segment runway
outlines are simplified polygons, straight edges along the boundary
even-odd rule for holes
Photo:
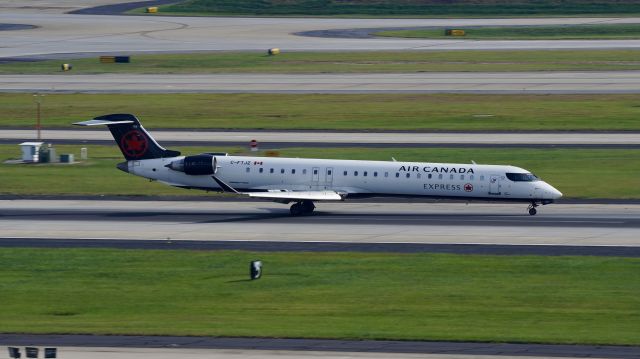
[[[308,359],[321,357],[332,359],[358,358],[377,359],[381,358],[412,359],[416,358],[431,359],[470,359],[480,355],[483,359],[548,358],[614,358],[618,359],[637,358],[639,348],[634,346],[556,345],[492,343],[381,341],[363,340],[359,341],[308,339],[231,338],[146,336],[43,335],[24,335],[0,334],[0,344],[19,346],[37,345],[42,346],[59,346],[59,357],[68,359],[83,358],[173,358],[180,357],[192,359],[209,358],[221,359],[250,358],[285,358]]]
[[[0,0],[0,23],[35,25],[36,29],[3,32],[3,43],[0,49],[0,57],[19,57],[66,53],[103,53],[213,51],[265,51],[273,46],[288,51],[300,51],[429,50],[458,50],[462,49],[479,50],[530,49],[605,49],[640,48],[640,40],[577,40],[533,41],[519,40],[507,41],[437,40],[377,38],[367,39],[330,38],[299,36],[294,33],[317,30],[387,27],[422,27],[426,26],[455,27],[493,25],[530,25],[616,23],[639,23],[640,18],[529,18],[493,19],[378,19],[318,18],[200,17],[79,15],[59,13],[70,8],[77,9],[73,4],[63,5],[24,6],[21,2],[13,0]]]
[[[0,75],[0,92],[42,92],[57,93],[61,92],[102,93],[306,93],[467,93],[490,94],[567,94],[640,93],[640,71],[594,71],[590,72],[448,72],[397,74],[106,74],[84,75],[63,74],[55,75]]]
[[[609,246],[640,247],[640,204],[603,205],[599,204],[558,204],[541,207],[537,216],[527,216],[525,204],[461,203],[432,203],[370,202],[318,203],[316,215],[305,217],[289,217],[288,206],[267,202],[216,200],[213,196],[211,201],[126,201],[6,200],[0,201],[0,231],[5,238],[49,238],[70,240],[91,239],[110,239],[178,241],[184,240],[207,241],[259,241],[333,243],[426,244],[555,245],[560,246]]]
[[[149,130],[153,137],[164,145],[196,145],[247,146],[250,141],[256,139],[262,148],[317,146],[321,147],[350,146],[385,147],[464,147],[479,146],[514,147],[553,147],[557,146],[603,148],[630,148],[640,146],[640,132],[629,131],[621,132],[527,131],[523,132],[403,132],[390,131],[386,132],[338,131],[269,131],[255,130],[251,131],[171,130]],[[110,145],[114,144],[111,134],[106,129],[98,130],[62,129],[58,130],[44,129],[41,137],[46,141],[74,143],[96,143]],[[13,129],[1,128],[0,133],[0,141],[7,143],[15,143],[34,139],[35,131],[31,129]]]

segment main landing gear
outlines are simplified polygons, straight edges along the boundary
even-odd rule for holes
[[[313,212],[315,208],[314,202],[307,200],[303,201],[297,202],[290,207],[290,211],[291,215],[295,216],[309,214]]]
[[[537,214],[537,212],[536,207],[539,205],[534,202],[532,202],[528,207],[528,214],[532,216]]]

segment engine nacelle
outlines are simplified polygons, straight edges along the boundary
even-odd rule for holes
[[[217,161],[216,157],[208,154],[199,154],[201,155],[187,156],[182,159],[168,163],[165,167],[176,171],[183,172],[188,175],[213,175],[217,170]]]

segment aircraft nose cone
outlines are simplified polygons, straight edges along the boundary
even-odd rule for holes
[[[562,197],[563,195],[562,193],[552,186],[548,184],[547,183],[548,189],[547,187],[546,191],[549,195],[551,199],[558,199]]]
[[[117,168],[122,171],[128,173],[129,171],[128,166],[128,162],[121,162],[117,164]]]
[[[562,197],[564,195],[561,192],[554,188],[553,189],[552,195],[554,196],[554,199],[558,199]]]

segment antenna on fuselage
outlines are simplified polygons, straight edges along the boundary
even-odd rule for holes
[[[393,157],[391,157],[391,158],[393,162],[397,162],[397,160]]]
[[[473,160],[471,160],[471,163],[475,165],[476,165],[476,162]]]

